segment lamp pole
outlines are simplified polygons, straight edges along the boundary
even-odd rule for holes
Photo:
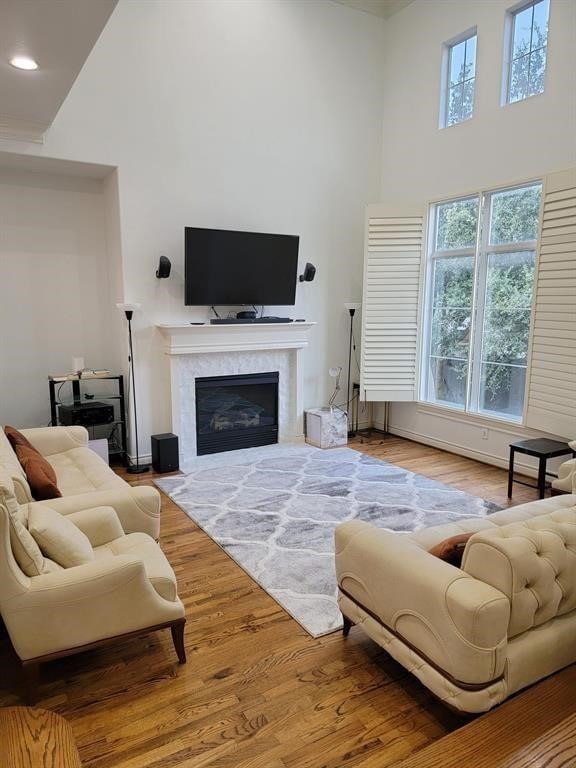
[[[130,376],[132,384],[132,396],[134,416],[134,423],[136,447],[136,464],[132,464],[127,467],[127,472],[131,474],[141,474],[149,471],[149,465],[140,465],[139,458],[138,427],[136,393],[134,365],[133,344],[132,339],[131,322],[133,315],[133,309],[126,309],[125,314],[128,324],[129,346],[129,354]]]
[[[352,347],[353,341],[353,322],[356,309],[353,307],[349,307],[350,322],[349,337],[348,371],[347,372],[347,403],[348,425],[348,435],[350,436],[354,433],[350,429],[350,390],[351,368]]]

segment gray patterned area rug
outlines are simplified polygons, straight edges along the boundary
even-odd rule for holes
[[[322,450],[306,445],[281,444],[195,458],[186,465],[186,475],[157,480],[156,484],[167,494],[314,638],[334,631],[342,625],[337,603],[333,537],[335,526],[345,521],[360,519],[394,532],[407,532],[471,516],[484,516],[497,509],[497,505],[348,448]]]

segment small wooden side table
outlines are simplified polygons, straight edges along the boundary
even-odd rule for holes
[[[0,709],[0,766],[12,768],[81,768],[81,762],[70,724],[58,714],[43,709],[30,707],[8,707]]]
[[[532,439],[520,441],[510,444],[510,453],[508,477],[508,498],[512,498],[512,486],[514,482],[530,487],[537,487],[540,499],[544,498],[545,494],[546,480],[547,475],[556,477],[547,471],[547,460],[553,458],[569,454],[576,458],[576,451],[573,451],[567,443],[544,438],[539,439]],[[516,452],[539,458],[538,478],[536,486],[514,479],[514,460]]]

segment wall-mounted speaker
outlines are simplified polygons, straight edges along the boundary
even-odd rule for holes
[[[156,277],[160,279],[163,278],[167,278],[170,276],[171,268],[171,263],[169,259],[165,256],[161,255],[159,260],[159,264],[156,273]]]
[[[309,282],[313,281],[316,273],[316,267],[310,263],[306,263],[303,274],[299,275],[299,282],[305,282],[303,281]]]

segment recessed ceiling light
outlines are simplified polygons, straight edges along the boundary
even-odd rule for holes
[[[23,70],[34,70],[38,69],[38,65],[36,61],[29,57],[23,56],[15,56],[10,60],[10,64],[14,67]]]

